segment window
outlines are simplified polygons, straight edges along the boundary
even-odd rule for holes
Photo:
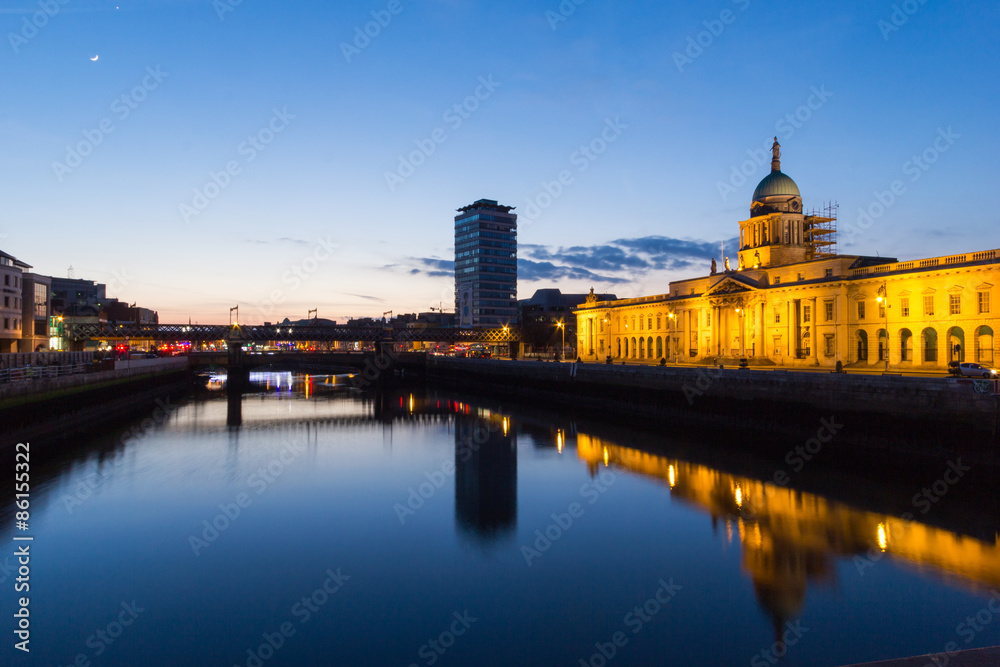
[[[10,297],[5,295],[4,300],[4,305],[5,309],[10,307]]]
[[[661,317],[662,319],[662,315],[658,313],[656,317],[656,328],[660,330],[662,323]]]
[[[10,322],[9,318],[4,318],[4,329],[10,329]]]
[[[865,301],[858,301],[857,304],[858,319],[860,320],[865,319]]]
[[[961,314],[961,295],[957,294],[950,294],[949,297],[949,315],[957,315]]]
[[[924,362],[937,362],[937,334],[935,330],[930,328],[926,328],[923,333],[924,351]]]
[[[923,308],[925,316],[934,316],[934,304],[933,295],[927,295],[923,297]]]
[[[4,275],[4,282],[5,286],[9,286],[10,284],[10,276],[8,275]]]
[[[779,309],[775,307],[774,312],[774,320],[775,324],[780,324],[781,322],[781,314]]]
[[[827,268],[824,273],[825,277],[833,277],[833,269],[831,268]]]
[[[990,293],[988,292],[982,291],[978,293],[978,314],[986,314],[990,313]]]
[[[651,330],[652,330],[653,326],[653,321],[652,316],[649,316],[647,322],[647,328]]]
[[[711,311],[707,311],[706,314],[705,323],[705,327],[711,327]]]
[[[824,338],[825,340],[825,356],[830,357],[834,356],[835,352],[835,338],[833,334],[826,334]]]
[[[811,322],[811,306],[805,305],[803,308],[803,323],[807,323]]]
[[[902,297],[900,305],[901,309],[901,317],[908,317],[910,313],[909,297]]]
[[[639,330],[643,330],[644,328],[644,319],[641,315],[639,318]]]
[[[833,320],[834,316],[834,301],[824,301],[825,315],[825,321],[829,322]]]

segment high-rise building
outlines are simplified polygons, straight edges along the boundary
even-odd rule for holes
[[[494,200],[481,199],[470,205],[460,208],[455,219],[455,273],[456,311],[459,327],[499,327],[515,323],[517,316],[517,245],[516,235],[517,215],[511,212],[513,207],[500,205]]]

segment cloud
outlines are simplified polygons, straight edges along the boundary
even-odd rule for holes
[[[700,266],[707,275],[709,261],[714,257],[721,263],[718,243],[691,239],[679,239],[661,236],[647,236],[635,238],[620,238],[604,244],[586,246],[580,245],[561,247],[532,244],[519,244],[518,279],[522,282],[554,282],[562,280],[583,280],[610,285],[617,285],[635,282],[652,272],[661,270],[697,272]],[[405,270],[411,275],[452,278],[454,274],[454,262],[435,257],[427,258],[409,258],[405,263],[388,265],[384,268]],[[724,241],[734,257],[738,239],[734,238]]]
[[[283,237],[273,240],[251,239],[245,239],[243,243],[269,245],[275,243],[283,243],[297,245],[310,245],[309,241],[287,237]]]

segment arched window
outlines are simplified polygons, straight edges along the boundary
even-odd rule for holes
[[[878,329],[878,361],[885,361],[888,353],[888,339],[886,329]]]
[[[863,330],[858,330],[857,335],[857,355],[858,361],[868,361],[868,340],[867,333]]]
[[[928,327],[923,330],[922,335],[922,345],[924,352],[923,362],[927,363],[936,363],[938,359],[938,354],[937,333],[935,329]]]
[[[641,336],[638,341],[638,346],[639,358],[645,358],[645,339]]]
[[[656,358],[659,359],[664,357],[663,344],[663,340],[659,335],[656,339]]]
[[[993,330],[988,326],[980,326],[976,333],[976,360],[981,363],[993,365]]]
[[[964,331],[959,327],[952,327],[949,331],[947,336],[948,342],[948,358],[949,362],[961,362],[965,360],[965,348]]]
[[[647,358],[652,359],[653,357],[653,337],[649,337],[647,340]]]
[[[636,339],[633,337],[631,341],[632,347],[632,358],[637,358],[638,351],[637,348]]]
[[[620,338],[618,338],[617,341],[617,352],[616,356],[617,358],[621,358],[622,354],[622,342]]]
[[[913,336],[909,329],[904,328],[900,332],[900,343],[901,361],[913,361]]]

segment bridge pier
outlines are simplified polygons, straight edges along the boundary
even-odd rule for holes
[[[238,325],[235,325],[231,333],[227,338],[228,355],[227,360],[227,385],[230,390],[234,389],[242,393],[243,388],[249,383],[249,369],[245,359],[245,354],[243,348],[245,342],[240,334]]]

